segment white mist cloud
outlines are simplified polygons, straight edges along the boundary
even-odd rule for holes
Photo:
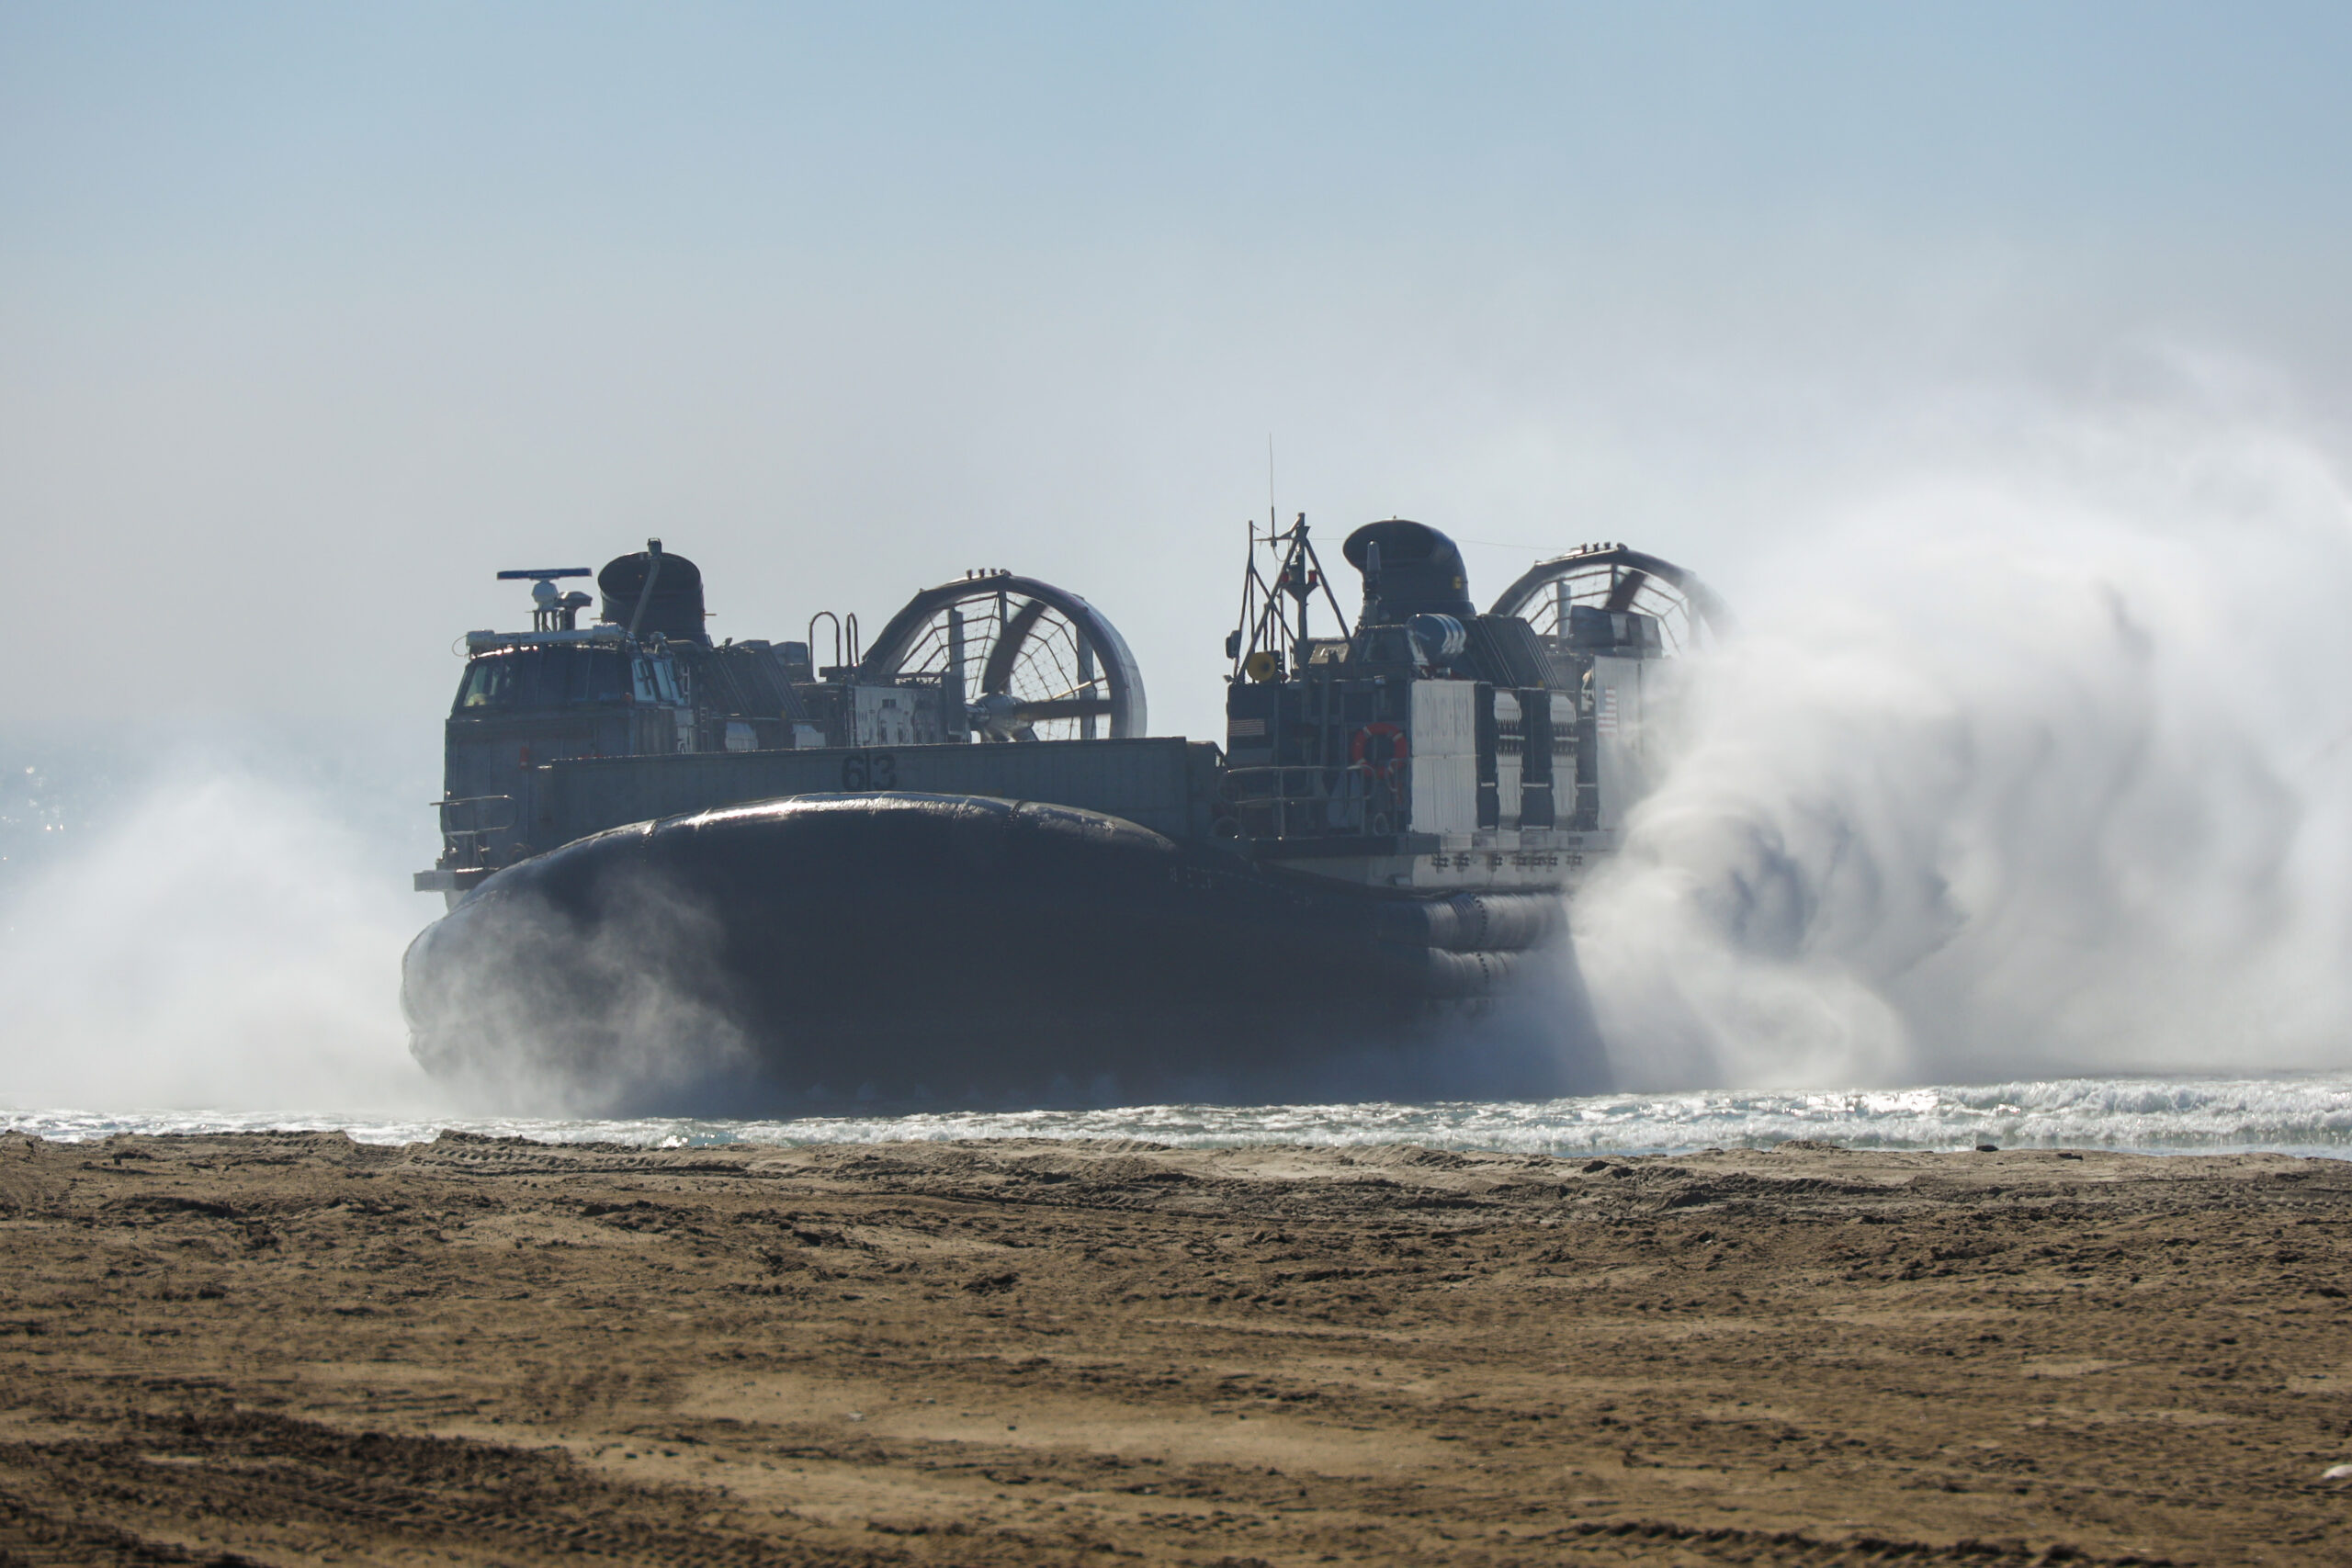
[[[400,953],[429,911],[357,832],[311,795],[236,766],[194,762],[164,769],[147,795],[79,853],[60,860],[10,895],[0,951],[0,1106],[312,1111],[416,1109],[437,1098],[410,1055],[397,1001]]]
[[[2089,413],[2041,404],[2005,407],[1963,459],[1911,466],[1815,530],[1791,529],[1743,596],[1744,634],[1690,670],[1671,762],[1631,828],[1627,853],[1577,904],[1578,943],[1620,1081],[1628,1088],[1986,1080],[2075,1071],[2340,1066],[2352,1059],[2352,749],[2335,743],[2352,725],[2341,672],[2352,664],[2352,497],[2323,448],[2212,367],[2175,361],[2170,389]]]
[[[417,1053],[435,1078],[470,1105],[538,1115],[609,1116],[648,1113],[744,1115],[763,1105],[775,1090],[762,1082],[752,1044],[726,1001],[725,936],[718,916],[692,888],[645,872],[613,879],[594,919],[579,918],[528,887],[487,890],[447,924],[420,940],[417,952],[430,976],[409,994]]]

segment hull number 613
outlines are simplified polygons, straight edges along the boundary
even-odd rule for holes
[[[890,790],[897,787],[895,754],[886,751],[854,752],[844,758],[842,768],[842,783],[844,791]]]

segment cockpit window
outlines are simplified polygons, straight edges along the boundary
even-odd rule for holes
[[[512,656],[492,656],[475,659],[468,667],[456,706],[458,711],[514,705],[514,696],[516,662]]]
[[[634,660],[635,689],[637,700],[645,703],[678,703],[680,699],[673,665],[669,660],[639,657]]]
[[[516,709],[541,709],[578,703],[625,702],[628,698],[627,675],[621,652],[615,649],[558,646],[512,649],[482,654],[469,662],[453,710],[458,713]]]

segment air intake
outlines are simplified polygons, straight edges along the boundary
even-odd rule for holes
[[[634,627],[637,634],[707,644],[703,592],[699,570],[689,559],[660,550],[659,541],[650,541],[651,549],[611,559],[598,573],[597,583],[603,596],[602,619],[607,623]],[[646,592],[650,576],[652,592]]]
[[[1423,614],[1469,618],[1477,613],[1466,592],[1466,571],[1458,547],[1446,535],[1417,522],[1392,520],[1366,525],[1351,534],[1342,546],[1344,558],[1364,576],[1363,623],[1370,625],[1395,624]]]

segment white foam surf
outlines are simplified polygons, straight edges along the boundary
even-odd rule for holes
[[[1239,1107],[1167,1105],[1086,1111],[970,1111],[885,1117],[848,1114],[773,1122],[631,1120],[439,1119],[275,1112],[0,1111],[0,1125],[57,1140],[84,1141],[120,1134],[338,1128],[362,1143],[428,1142],[445,1129],[562,1143],[607,1143],[642,1147],[742,1144],[769,1145],[1012,1137],[1139,1140],[1182,1147],[1283,1144],[1343,1146],[1384,1143],[1558,1155],[1688,1151],[1706,1147],[1767,1146],[1800,1137],[1868,1148],[1954,1149],[1981,1144],[2174,1153],[2265,1151],[2352,1157],[2352,1074],[2283,1077],[2081,1078],[1892,1089],[1814,1089],[1608,1095],[1536,1102],[1370,1103]]]

